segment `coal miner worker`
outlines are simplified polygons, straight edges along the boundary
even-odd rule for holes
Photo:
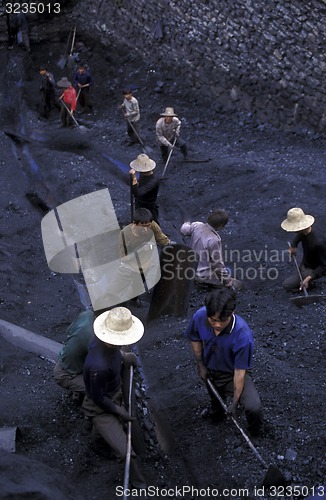
[[[299,244],[301,243],[303,253],[303,257],[299,267],[304,281],[300,283],[300,278],[298,273],[288,277],[283,282],[284,289],[289,292],[295,292],[304,288],[309,288],[314,281],[326,275],[326,239],[324,234],[314,224],[315,220],[313,216],[305,214],[301,208],[296,207],[290,209],[287,213],[287,217],[280,225],[285,231],[295,233],[294,237],[290,243],[289,254],[295,255]]]
[[[152,247],[155,243],[160,246],[163,247],[169,244],[174,244],[162,231],[159,225],[153,219],[151,212],[145,208],[141,208],[134,211],[133,222],[121,230],[119,240],[119,252],[122,259],[120,268],[122,272],[119,274],[119,280],[122,285],[125,281],[124,288],[128,287],[130,281],[135,274],[136,279],[140,272],[145,280],[150,272],[153,264],[156,268],[158,264],[153,257]],[[141,307],[141,301],[138,296],[129,301],[129,304],[137,307]],[[140,259],[134,260],[135,251]]]
[[[228,287],[232,287],[238,291],[241,287],[241,282],[235,278],[232,277],[224,262],[222,248],[222,243],[220,235],[218,231],[222,230],[228,222],[229,218],[228,214],[221,208],[210,213],[206,223],[200,222],[186,222],[181,226],[180,231],[184,236],[190,236],[190,247],[198,254],[199,260],[197,268],[195,281],[215,288],[224,286]]]
[[[248,429],[252,436],[256,436],[260,434],[262,424],[261,401],[250,374],[252,367],[254,347],[253,333],[245,321],[239,316],[233,313],[236,306],[235,293],[232,289],[223,288],[210,291],[205,298],[205,306],[201,307],[193,316],[184,334],[191,343],[192,349],[197,363],[198,373],[204,383],[209,379],[223,399],[230,397],[232,402],[226,404],[229,413],[235,418],[239,404],[244,408],[248,424]],[[208,415],[213,421],[217,422],[225,416],[224,410],[207,384],[207,389],[211,399],[211,408]]]
[[[139,142],[140,132],[140,113],[138,100],[132,95],[132,91],[128,88],[123,90],[123,102],[120,107],[122,109],[127,122],[127,132],[129,139],[129,146]]]
[[[63,388],[72,392],[72,397],[74,401],[81,403],[85,393],[85,386],[83,376],[83,370],[84,362],[88,352],[88,347],[91,340],[94,335],[93,324],[95,318],[93,311],[87,310],[80,313],[77,317],[67,329],[67,336],[63,346],[59,354],[58,360],[54,368],[54,379],[57,384]]]
[[[51,110],[55,108],[60,109],[55,92],[56,85],[53,74],[48,71],[47,67],[43,65],[40,68],[39,73],[41,77],[40,88],[40,116],[44,118],[48,118]]]
[[[166,163],[168,158],[169,152],[173,149],[175,141],[175,146],[179,147],[185,160],[187,157],[187,147],[185,141],[180,138],[180,133],[181,121],[177,117],[177,116],[174,112],[174,108],[168,106],[163,113],[160,114],[161,118],[157,121],[156,126],[156,137],[159,144],[160,145],[161,155],[164,163]]]
[[[130,253],[142,245],[146,239],[146,233],[152,231],[157,244],[163,247],[171,243],[171,241],[162,231],[160,227],[153,219],[152,213],[147,208],[138,208],[134,213],[133,222],[122,229],[120,236],[120,254],[124,256],[128,253]],[[129,249],[126,253],[125,249]]]
[[[153,220],[158,224],[159,210],[157,199],[159,187],[159,180],[154,171],[156,166],[156,162],[152,160],[145,154],[140,154],[135,160],[130,163],[131,168],[129,172],[132,178],[131,190],[135,200],[135,209],[146,208],[152,213]],[[140,175],[138,180],[136,175],[137,171]]]
[[[93,106],[90,95],[90,89],[93,84],[93,79],[91,74],[84,64],[80,64],[75,75],[75,85],[77,92],[78,100],[77,98],[79,104],[81,108],[81,113],[93,113]]]
[[[73,127],[73,121],[72,116],[76,108],[77,103],[76,100],[76,92],[74,88],[71,84],[67,77],[63,77],[57,82],[57,86],[64,89],[62,94],[60,97],[61,105],[61,109],[60,118],[62,127]]]
[[[144,327],[140,320],[136,317],[125,307],[117,307],[99,315],[94,322],[94,328],[95,336],[91,344],[84,366],[84,378],[87,394],[83,403],[85,414],[91,419],[93,427],[92,432],[92,438],[95,449],[98,442],[104,439],[107,444],[113,451],[119,460],[125,460],[127,452],[127,436],[124,424],[131,422],[136,423],[136,417],[127,411],[129,395],[130,371],[130,366],[137,366],[137,358],[135,353],[122,350],[121,346],[129,346],[139,341],[144,334]],[[144,476],[141,467],[139,457],[135,448],[136,438],[133,434],[133,423],[131,432],[132,440],[132,449],[130,465],[130,481],[133,487],[138,488],[146,487]]]

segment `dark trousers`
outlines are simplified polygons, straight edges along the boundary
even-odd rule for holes
[[[258,434],[262,424],[262,418],[261,403],[259,395],[250,375],[246,372],[245,379],[244,388],[239,401],[244,408],[248,424],[248,430],[253,434]],[[228,374],[209,371],[209,376],[217,391],[224,400],[228,396],[232,397],[233,395],[234,384],[233,379],[233,374]],[[211,400],[211,408],[217,418],[224,416],[224,410],[208,386],[207,387]]]
[[[149,210],[151,212],[153,219],[153,221],[159,224],[159,209],[157,204],[145,204],[141,202],[136,198],[135,201],[135,208],[137,209],[141,208],[145,208]]]
[[[187,147],[185,141],[184,141],[179,137],[176,142],[175,145],[175,146],[179,147],[184,157],[184,160],[187,156]],[[169,149],[168,147],[164,145],[160,145],[161,155],[164,163],[166,163],[169,153]]]
[[[290,276],[283,281],[282,285],[284,289],[288,292],[294,293],[299,291],[301,283],[300,282],[300,278],[298,273],[295,274]],[[303,280],[304,279],[309,275],[311,275],[312,271],[311,269],[307,268],[302,264],[300,264],[300,269],[302,276]]]
[[[103,410],[95,404],[93,400],[86,395],[83,404],[83,409],[87,417],[91,419],[93,427],[92,432],[92,439],[95,449],[97,448],[97,443],[100,443],[103,438],[107,444],[114,452],[117,457],[121,460],[125,460],[127,452],[127,439],[126,426],[117,415],[103,412]],[[144,487],[145,481],[139,458],[135,453],[144,451],[136,449],[139,444],[139,440],[135,436],[135,429],[137,433],[141,429],[137,426],[136,430],[137,422],[133,422],[131,426],[132,448],[130,464],[130,481],[134,487]],[[126,386],[125,390],[121,389],[112,397],[112,401],[119,406],[124,405],[127,407],[127,403],[124,404],[124,394],[127,399],[128,393],[128,382],[129,378],[128,373],[122,373],[122,379],[123,387]]]
[[[78,102],[83,111],[86,111],[93,112],[93,105],[91,100],[90,93],[89,91],[85,89],[81,89],[81,90],[78,97]],[[77,90],[77,94],[78,96],[79,89]]]
[[[60,106],[57,99],[55,94],[54,89],[42,89],[40,92],[40,115],[45,118],[48,118],[50,111],[55,108],[60,109]]]
[[[140,125],[139,121],[132,122],[128,121],[127,124],[127,132],[131,143],[138,143],[139,141],[138,137],[140,137]]]
[[[61,103],[61,108],[60,115],[61,125],[64,127],[73,127],[74,123],[74,122],[68,110],[62,102]],[[67,105],[69,109],[69,105],[65,104]]]

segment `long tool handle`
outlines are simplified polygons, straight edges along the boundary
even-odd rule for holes
[[[133,184],[133,177],[131,173],[130,176],[130,211],[131,223],[133,223],[134,219],[134,203],[133,188],[132,190]]]
[[[176,135],[174,141],[172,145],[172,149],[170,151],[165,165],[163,170],[162,177],[164,177],[165,172],[169,163],[172,153],[174,149],[175,144],[176,144],[177,137]]]
[[[73,36],[71,48],[70,53],[71,56],[73,51],[75,41],[76,29],[76,27],[74,27],[73,32]]]
[[[124,484],[123,488],[124,492],[130,491],[128,490],[129,478],[130,465],[131,451],[131,423],[129,420],[128,424],[127,443],[127,448],[125,465],[124,478]],[[131,417],[132,407],[132,396],[133,374],[133,366],[130,366],[130,378],[129,387],[128,410],[129,414]],[[123,499],[126,500],[126,494],[125,492],[124,494]]]
[[[70,29],[68,38],[65,54],[67,57],[69,53],[70,42],[72,35],[72,29]]]
[[[301,286],[303,282],[303,278],[298,264],[296,256],[293,254],[290,255],[295,263],[297,271],[298,272],[301,284]],[[308,293],[306,287],[302,286],[303,291],[305,296],[308,297]],[[288,244],[289,248],[291,248],[291,244],[289,241]]]
[[[241,433],[247,443],[258,459],[262,464],[265,468],[268,468],[268,465],[262,457],[240,425],[237,421],[232,415],[231,418],[233,422]],[[216,397],[224,410],[227,414],[227,408],[223,400],[210,380],[208,378],[207,383],[215,397]]]

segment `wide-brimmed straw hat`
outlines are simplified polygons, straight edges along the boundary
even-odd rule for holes
[[[117,307],[105,312],[98,316],[94,322],[94,333],[100,340],[108,344],[118,346],[134,344],[143,336],[144,331],[144,327],[141,321],[131,314],[130,310],[124,307]]]
[[[164,112],[160,114],[161,116],[166,117],[175,117],[177,116],[174,111],[174,108],[172,107],[167,107]]]
[[[145,154],[139,154],[136,159],[130,163],[130,167],[136,171],[139,172],[147,172],[153,170],[156,166],[156,162],[152,160]]]
[[[289,232],[294,232],[303,230],[309,228],[313,224],[315,220],[313,216],[305,214],[301,208],[296,207],[290,209],[287,213],[287,217],[281,224],[282,229]]]
[[[62,77],[61,80],[60,79],[57,83],[57,86],[63,88],[69,88],[71,86],[71,82],[69,81],[67,77]]]

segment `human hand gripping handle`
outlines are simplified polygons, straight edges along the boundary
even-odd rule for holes
[[[232,401],[229,406],[225,408],[225,412],[229,415],[230,415],[234,418],[236,418],[237,414],[237,407],[238,403],[234,401]]]
[[[137,357],[135,353],[133,352],[123,352],[122,355],[123,363],[124,363],[126,367],[136,367],[137,365]]]
[[[206,367],[205,366],[202,361],[197,361],[197,363],[198,373],[201,379],[205,382],[207,381],[208,372]]]
[[[124,407],[116,405],[116,412],[118,416],[122,418],[122,420],[126,421],[127,422],[133,422],[137,419],[130,414],[127,411]]]

